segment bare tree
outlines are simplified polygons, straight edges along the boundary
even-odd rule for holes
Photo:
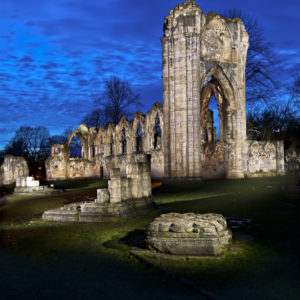
[[[224,13],[225,16],[229,18],[239,18],[242,20],[249,35],[249,44],[246,67],[246,87],[247,101],[267,100],[274,95],[278,90],[279,86],[275,79],[275,75],[278,71],[280,66],[280,61],[272,49],[272,45],[267,41],[264,35],[264,32],[258,21],[255,17],[236,9],[232,9]]]
[[[300,65],[299,65],[294,69],[293,76],[293,81],[291,86],[290,91],[292,97],[296,102],[296,104],[299,108],[300,104]]]
[[[299,106],[295,105],[295,100],[291,97],[285,101],[278,101],[274,100],[269,102],[268,105],[257,104],[252,106],[249,110],[247,116],[247,130],[249,139],[260,140],[272,140],[285,139],[291,134],[298,131],[300,126],[299,111]]]
[[[95,109],[89,113],[85,115],[81,122],[82,123],[86,124],[89,127],[94,127],[98,128],[102,125],[106,126],[109,121],[108,122],[108,118],[105,113],[104,109],[100,108],[101,109]]]
[[[105,119],[107,123],[110,122],[117,124],[122,116],[122,115],[126,115],[130,114],[130,109],[135,105],[142,105],[139,101],[139,95],[132,90],[131,84],[127,80],[123,80],[115,76],[113,76],[105,81],[105,86],[104,91],[102,95],[102,99],[96,101],[97,104],[101,106],[105,115]]]
[[[45,177],[45,168],[44,163],[47,157],[50,155],[51,145],[49,142],[50,135],[48,129],[42,126],[37,127],[33,128],[28,126],[21,126],[15,133],[15,135],[9,143],[5,148],[5,154],[11,154],[17,156],[23,156],[27,160],[30,173],[36,176],[41,179]]]
[[[50,137],[49,130],[42,126],[37,127],[33,128],[28,126],[22,126],[16,131],[15,135],[7,146],[5,152],[8,153],[13,152],[10,154],[16,154],[15,152],[31,161],[39,162],[40,160],[44,160],[50,153],[49,139]]]

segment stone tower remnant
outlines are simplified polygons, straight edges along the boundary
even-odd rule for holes
[[[209,142],[206,138],[205,130],[208,113],[208,105],[212,94],[217,99],[220,121],[220,139],[221,153],[225,158],[226,164],[225,171],[227,177],[244,177],[244,170],[247,158],[245,94],[245,69],[248,45],[248,36],[241,19],[226,19],[212,12],[205,15],[199,6],[195,5],[195,1],[187,1],[175,7],[164,21],[164,34],[162,38],[163,68],[163,81],[165,153],[165,176],[170,177],[195,177],[202,176],[205,158],[205,148]]]

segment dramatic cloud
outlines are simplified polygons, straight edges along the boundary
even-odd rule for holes
[[[130,81],[140,95],[144,106],[137,109],[147,112],[156,101],[162,102],[161,62],[161,49],[160,38],[163,34],[162,29],[164,19],[180,1],[176,0],[163,1],[117,0],[104,1],[86,0],[31,0],[23,1],[7,0],[1,3],[0,19],[0,149],[4,147],[13,135],[16,129],[22,125],[36,126],[41,125],[48,127],[52,134],[59,134],[66,128],[77,127],[83,116],[94,108],[94,100],[101,96],[104,80],[111,75],[117,75]],[[221,13],[231,8],[241,9],[261,20],[266,36],[273,44],[279,55],[285,60],[284,69],[287,73],[281,75],[286,79],[295,65],[300,61],[298,31],[300,27],[299,20],[299,4],[295,1],[288,1],[276,6],[273,1],[244,1],[228,0],[200,1],[196,3],[207,13],[212,10]]]

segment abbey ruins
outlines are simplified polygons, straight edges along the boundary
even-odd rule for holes
[[[248,35],[241,19],[227,19],[212,12],[205,15],[195,1],[187,1],[175,7],[165,19],[164,26],[164,34],[161,39],[162,53],[163,105],[156,103],[146,116],[138,111],[130,122],[124,115],[118,124],[109,124],[107,128],[87,128],[83,123],[70,135],[66,144],[55,144],[52,148],[51,155],[46,162],[47,180],[83,177],[109,177],[110,168],[120,168],[121,176],[126,173],[126,166],[136,160],[141,153],[146,154],[151,162],[151,178],[178,180],[206,178],[241,178],[266,174],[271,175],[284,173],[284,150],[282,141],[249,141],[246,136],[246,115],[245,72],[248,44]],[[213,121],[212,112],[208,109],[209,101],[213,95],[217,101],[218,107],[220,135],[218,139]],[[81,158],[70,158],[70,142],[76,134],[82,143]]]

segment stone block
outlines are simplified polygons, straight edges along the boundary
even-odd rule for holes
[[[109,193],[107,188],[103,188],[101,189],[97,189],[97,198],[96,202],[101,203],[105,203],[109,202]]]
[[[71,210],[63,209],[57,208],[59,209],[54,209],[43,212],[42,219],[46,221],[66,222],[74,222],[78,221],[79,212],[76,210]]]
[[[122,197],[121,196],[121,178],[119,177],[114,177],[110,179],[108,182],[108,188],[110,196],[110,202],[113,203],[121,202]]]
[[[178,255],[213,256],[222,254],[232,239],[231,231],[227,227],[226,219],[221,215],[212,213],[206,214],[184,213],[186,214],[172,213],[164,214],[157,218],[148,226],[147,235],[147,242],[150,248],[164,253],[168,253]]]

